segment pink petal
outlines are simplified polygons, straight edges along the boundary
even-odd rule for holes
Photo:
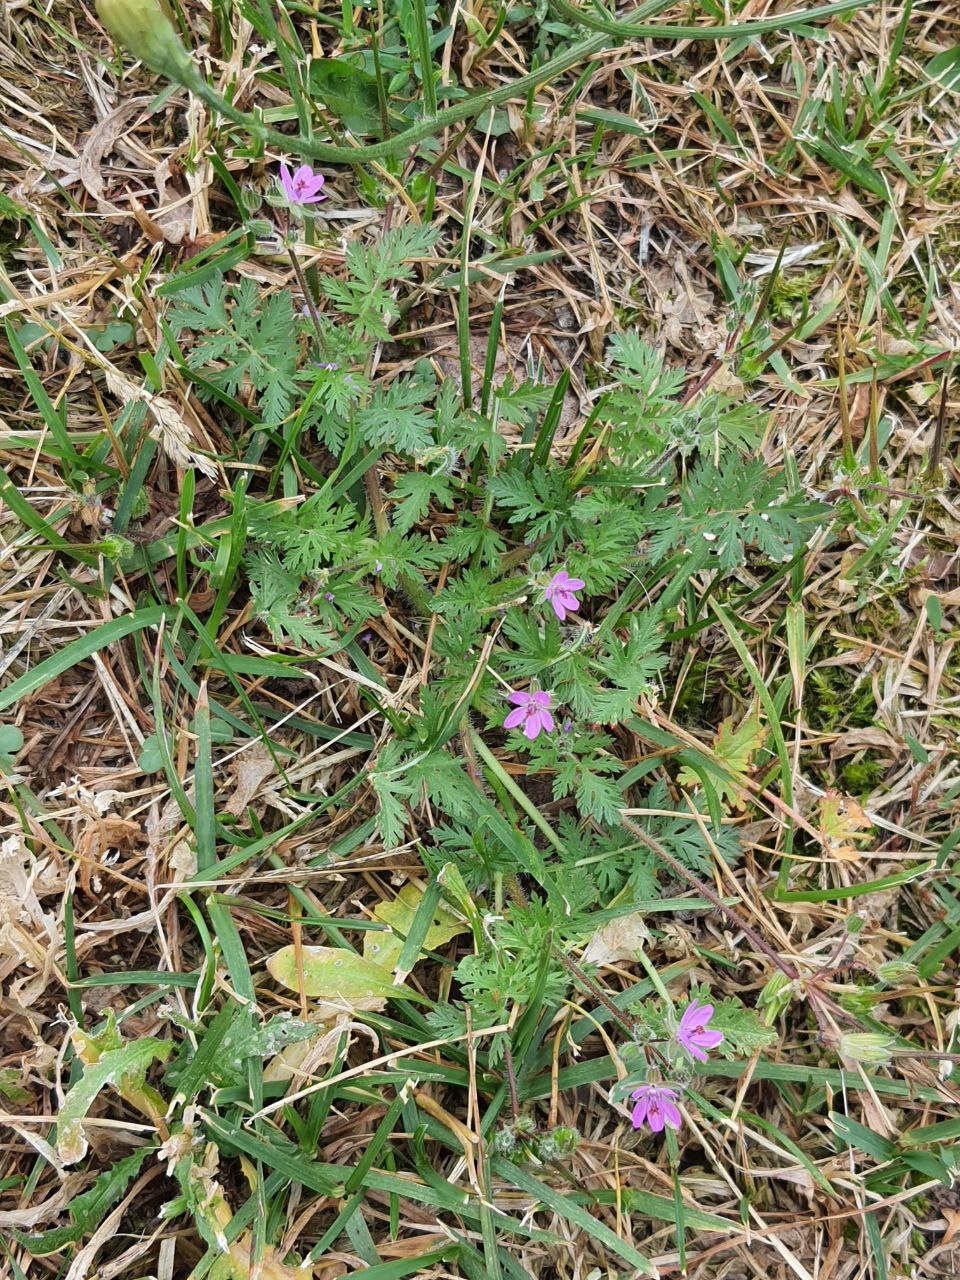
[[[526,707],[532,700],[531,695],[525,692],[519,691],[514,691],[509,696],[507,701],[516,706]]]
[[[664,1118],[675,1130],[681,1128],[682,1119],[681,1115],[676,1105],[670,1098],[664,1097],[662,1101],[662,1105]]]
[[[695,1059],[704,1063],[708,1061],[707,1054],[700,1048],[697,1040],[690,1039],[684,1042],[684,1046]]]
[[[664,1114],[661,1101],[660,1105],[652,1106],[648,1111],[646,1118],[650,1128],[653,1132],[661,1132],[664,1127]]]
[[[542,710],[539,714],[539,719],[543,727],[547,731],[552,732],[554,728],[554,721],[551,713],[547,710]]]
[[[713,1006],[700,1006],[695,997],[686,1008],[681,1018],[680,1029],[685,1031],[691,1028],[705,1024],[713,1014]]]
[[[308,164],[304,163],[296,170],[293,176],[295,181],[300,184],[306,184],[314,178],[313,170]]]
[[[644,1094],[637,1102],[633,1110],[631,1119],[634,1128],[639,1129],[642,1127],[646,1118],[649,1104],[649,1098]],[[632,1097],[637,1097],[636,1092]]]
[[[545,691],[535,691],[531,697],[531,701],[540,707],[549,708],[551,701],[551,696],[549,692]]]
[[[504,722],[503,728],[512,729],[520,726],[526,719],[526,712],[524,708],[518,708],[508,714]]]
[[[533,740],[538,736],[541,727],[539,715],[531,715],[526,721],[524,729],[524,733],[528,740]]]
[[[705,1030],[697,1036],[697,1043],[706,1049],[713,1049],[720,1045],[723,1041],[723,1033],[718,1030]]]
[[[575,595],[564,593],[561,597],[561,601],[564,607],[569,611],[576,611],[579,607],[579,602]]]
[[[559,596],[554,596],[548,599],[555,614],[560,621],[565,620],[566,614],[563,604]]]
[[[567,578],[567,579],[564,585],[568,590],[579,591],[585,587],[585,581],[577,578]]]

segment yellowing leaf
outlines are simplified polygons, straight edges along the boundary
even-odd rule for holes
[[[317,1012],[321,1018],[332,1017],[339,1013],[359,1010],[376,1011],[382,1009],[390,997],[424,1001],[423,997],[406,985],[393,982],[390,973],[380,965],[345,949],[320,946],[305,946],[301,949],[304,994],[318,1001]],[[299,993],[301,986],[295,947],[291,945],[282,949],[267,961],[267,968],[273,978],[289,989]]]
[[[83,1073],[68,1091],[57,1118],[57,1152],[63,1165],[76,1163],[87,1153],[88,1145],[82,1126],[88,1112],[99,1093],[110,1084],[124,1095],[142,1087],[148,1069],[155,1060],[165,1061],[173,1047],[171,1042],[147,1037],[141,1040],[129,1042],[102,1052],[95,1061],[85,1066]]]
[[[396,899],[378,904],[374,911],[374,918],[388,926],[388,931],[367,931],[364,936],[363,954],[365,959],[372,961],[393,973],[402,951],[404,940],[411,928],[424,893],[415,884],[406,883]],[[421,951],[433,950],[468,930],[469,926],[446,908],[439,904],[425,937]]]
[[[753,757],[764,744],[767,730],[760,720],[758,710],[753,708],[738,727],[734,728],[732,716],[723,721],[716,734],[713,746],[713,753],[717,759],[735,778],[729,780],[715,776],[713,780],[720,796],[735,810],[742,810],[747,806],[734,780],[744,779],[748,774]],[[679,775],[680,786],[695,787],[700,785],[700,779],[694,770],[688,766],[684,766]]]
[[[820,801],[820,818],[819,833],[826,846],[835,857],[841,860],[855,861],[861,857],[861,851],[857,847],[856,841],[863,841],[872,828],[870,819],[856,800],[837,791],[827,791]]]

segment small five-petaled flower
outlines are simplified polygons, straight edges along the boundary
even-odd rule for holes
[[[640,1129],[645,1122],[653,1132],[660,1133],[667,1124],[678,1130],[681,1125],[681,1115],[676,1105],[677,1091],[664,1084],[648,1084],[640,1085],[630,1096],[636,1102],[632,1114],[633,1128]]]
[[[580,601],[574,593],[583,589],[585,585],[585,581],[578,578],[571,578],[564,568],[555,573],[545,588],[545,602],[550,604],[558,619],[564,621],[568,612],[578,611]]]
[[[683,1012],[677,1032],[677,1041],[695,1058],[703,1062],[707,1062],[707,1050],[714,1049],[722,1043],[724,1036],[719,1030],[708,1028],[708,1024],[714,1013],[714,1006],[709,1004],[700,1005],[695,997]]]
[[[280,163],[280,181],[287,199],[293,204],[307,205],[316,203],[327,198],[322,191],[325,179],[322,174],[314,172],[309,165],[303,164],[292,172],[286,164]]]
[[[550,712],[551,696],[548,692],[540,691],[530,693],[514,691],[507,700],[516,708],[508,714],[504,722],[504,728],[509,729],[517,728],[522,725],[525,736],[532,742],[542,730],[552,731],[554,727],[553,717]]]

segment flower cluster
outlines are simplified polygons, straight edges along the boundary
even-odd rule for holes
[[[552,698],[550,693],[543,691],[528,693],[514,691],[507,700],[516,708],[507,715],[503,727],[509,729],[523,726],[525,736],[532,741],[543,731],[551,732],[555,726],[550,710]],[[552,575],[548,581],[540,580],[543,590],[543,601],[551,607],[559,620],[564,621],[568,613],[578,610],[580,601],[575,593],[582,590],[586,584],[584,580],[570,577],[565,568],[561,568]],[[570,729],[570,721],[566,720],[562,730],[567,734]]]
[[[676,1101],[680,1091],[666,1082],[647,1082],[632,1092],[631,1097],[635,1104],[631,1117],[633,1127],[638,1130],[646,1124],[653,1133],[661,1133],[666,1125],[679,1130],[682,1120]],[[701,1003],[694,997],[685,1009],[675,1033],[676,1044],[693,1058],[703,1062],[707,1062],[707,1051],[718,1047],[723,1041],[723,1033],[708,1026],[714,1014],[714,1005]]]

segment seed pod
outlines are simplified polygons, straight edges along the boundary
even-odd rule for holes
[[[892,1057],[890,1049],[894,1042],[892,1037],[874,1033],[849,1033],[839,1036],[838,1050],[841,1056],[865,1064],[885,1064],[890,1062]]]

